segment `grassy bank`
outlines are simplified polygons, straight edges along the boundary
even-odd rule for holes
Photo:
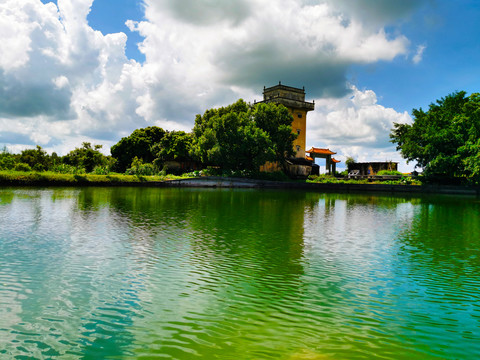
[[[118,174],[114,173],[106,175],[84,174],[63,174],[51,172],[37,172],[33,171],[29,172],[13,171],[0,171],[0,184],[5,185],[76,185],[80,186],[85,185],[120,185],[137,184],[153,182],[158,182],[177,179],[181,177],[171,175],[159,176],[160,175],[152,176],[130,175]]]
[[[90,174],[65,174],[53,172],[21,171],[5,170],[0,170],[0,185],[43,185],[88,186],[103,185],[107,186],[112,185],[136,185],[175,180],[202,177],[206,175],[215,176],[222,178],[242,178],[261,181],[263,180],[287,182],[293,181],[281,173],[282,177],[277,173],[260,173],[250,174],[234,173],[226,175],[224,174],[211,174],[207,171],[203,174],[198,172],[187,174],[180,176],[170,175],[131,175],[112,173],[106,175]],[[328,184],[366,184],[403,185],[420,185],[420,181],[414,181],[410,178],[404,178],[393,181],[384,181],[380,182],[368,180],[353,180],[338,178],[327,175],[321,175],[319,176],[310,176],[306,181],[307,183]],[[305,182],[305,180],[296,180],[295,182]]]
[[[306,181],[307,183],[326,184],[364,184],[366,185],[370,184],[372,185],[376,184],[389,185],[422,185],[421,181],[420,181],[409,176],[404,176],[398,179],[387,180],[363,179],[353,179],[337,178],[333,176],[329,175],[310,175]]]

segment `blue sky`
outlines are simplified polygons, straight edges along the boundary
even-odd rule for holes
[[[263,86],[275,85],[279,80],[286,84],[306,88],[307,100],[316,100],[316,110],[308,115],[307,146],[330,147],[341,161],[351,155],[359,161],[400,161],[403,171],[414,167],[404,163],[387,136],[394,122],[410,122],[412,108],[427,108],[430,103],[455,91],[478,92],[480,75],[480,2],[472,0],[449,1],[443,0],[282,0],[271,2],[260,0],[143,0],[60,0],[56,3],[45,0],[5,0],[0,6],[0,79],[3,84],[0,103],[0,144],[17,151],[39,144],[49,151],[65,153],[87,141],[104,145],[105,150],[137,128],[154,125],[170,130],[191,130],[196,115],[212,107],[227,105],[241,98],[251,102],[261,99]]]
[[[410,20],[401,25],[401,30],[413,43],[425,45],[425,50],[421,62],[414,66],[400,57],[391,62],[384,62],[365,67],[355,67],[352,72],[356,78],[359,86],[373,89],[381,99],[382,104],[388,107],[392,107],[399,111],[410,111],[414,108],[427,108],[430,103],[452,92],[464,90],[470,93],[480,91],[480,27],[478,23],[480,18],[480,2],[473,0],[461,0],[459,1],[437,1],[422,7],[420,11],[413,14]]]
[[[87,19],[91,27],[105,34],[120,32],[124,32],[128,34],[128,38],[126,48],[126,55],[129,57],[141,62],[145,60],[144,56],[138,51],[138,44],[144,39],[136,32],[131,32],[125,24],[127,19],[139,21],[143,20],[143,6],[141,2],[124,0],[97,0],[93,2],[91,11]],[[48,1],[43,0],[44,3]]]

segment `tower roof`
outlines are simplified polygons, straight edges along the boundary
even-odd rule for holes
[[[290,92],[293,92],[305,95],[305,90],[303,87],[302,89],[285,85],[281,84],[281,82],[279,82],[279,84],[268,88],[264,87],[264,94],[270,92],[282,89]]]
[[[315,105],[314,102],[305,102],[305,90],[303,87],[302,89],[284,85],[279,82],[279,84],[268,88],[264,87],[263,96],[263,103],[268,103],[272,102],[284,105],[288,108],[294,109],[298,109],[308,111],[314,110]]]

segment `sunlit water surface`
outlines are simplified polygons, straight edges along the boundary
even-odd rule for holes
[[[215,190],[131,188],[29,189],[0,189],[0,359],[152,359],[474,359],[480,357],[480,201],[474,198],[444,197],[405,198],[388,195],[383,196],[247,190]]]

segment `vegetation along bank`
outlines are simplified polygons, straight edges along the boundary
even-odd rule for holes
[[[413,124],[395,124],[389,136],[407,162],[415,162],[420,174],[404,174],[394,171],[380,172],[374,176],[351,176],[348,171],[355,168],[355,160],[350,158],[346,160],[347,170],[342,173],[314,176],[301,180],[289,179],[283,170],[288,158],[296,155],[292,144],[297,135],[292,130],[293,117],[283,105],[272,103],[248,104],[242,100],[226,107],[207,110],[204,115],[197,115],[192,132],[168,131],[154,126],[136,130],[111,147],[111,156],[101,153],[102,146],[86,142],[62,157],[55,153],[49,154],[39,146],[13,154],[5,148],[0,153],[0,184],[5,185],[148,185],[171,186],[190,183],[187,179],[196,179],[207,176],[230,178],[257,179],[256,186],[273,187],[268,181],[277,181],[283,187],[336,189],[340,190],[363,189],[390,189],[386,191],[404,191],[407,187],[412,192],[440,190],[437,185],[460,185],[474,192],[480,181],[480,94],[473,94],[467,97],[464,91],[446,96],[430,106],[428,111],[413,109]],[[260,168],[267,163],[275,163],[277,170],[272,172],[261,172]],[[201,184],[201,180],[193,180],[197,184]]]

